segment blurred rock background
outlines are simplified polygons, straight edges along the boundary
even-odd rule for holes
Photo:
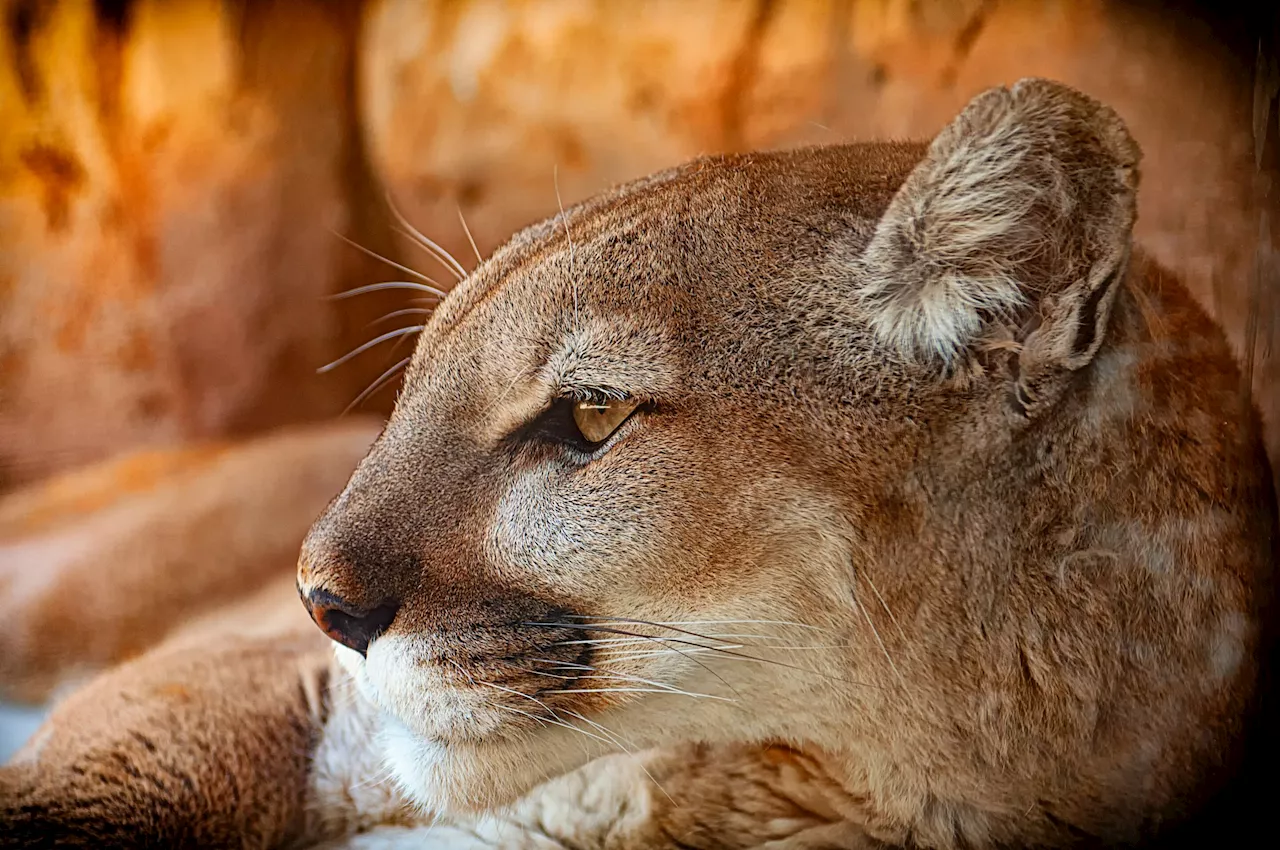
[[[556,187],[566,203],[698,154],[873,138],[930,137],[977,91],[1030,75],[1055,77],[1112,104],[1128,122],[1145,153],[1138,237],[1184,278],[1244,355],[1255,396],[1272,425],[1280,421],[1280,368],[1271,352],[1280,301],[1275,238],[1280,76],[1274,45],[1274,14],[1241,5],[1070,0],[366,0],[0,0],[0,491],[60,492],[57,476],[147,450],[173,451],[217,439],[227,446],[288,424],[320,430],[409,349],[389,342],[324,375],[315,369],[383,331],[415,324],[417,313],[369,326],[388,312],[414,308],[411,292],[381,291],[338,301],[329,297],[354,287],[405,277],[344,240],[451,283],[448,272],[403,237],[386,201],[470,268],[476,260],[460,218],[485,255],[521,226],[556,212]],[[122,477],[119,492],[60,511],[58,524],[0,529],[0,593],[33,569],[31,540],[76,534],[107,505],[141,496]],[[261,582],[293,568],[276,543],[262,558]],[[376,416],[389,410],[393,381],[361,405]],[[284,532],[300,540],[306,524],[293,517]],[[1272,456],[1280,455],[1280,429],[1270,428]]]

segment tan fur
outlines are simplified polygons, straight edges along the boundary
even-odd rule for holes
[[[1224,338],[1178,283],[1131,245],[1138,152],[1116,114],[1070,89],[1035,79],[978,97],[931,145],[873,144],[705,159],[618,189],[518,235],[452,293],[423,333],[393,416],[348,485],[311,530],[298,567],[303,597],[321,590],[354,609],[396,608],[395,620],[361,654],[337,653],[359,697],[334,682],[306,789],[312,816],[299,831],[309,840],[392,820],[402,825],[349,838],[349,846],[784,847],[1057,847],[1144,843],[1199,812],[1237,768],[1259,686],[1276,507],[1255,421]],[[532,438],[526,429],[562,397],[634,397],[643,407],[592,457]],[[385,766],[396,797],[354,798]]]

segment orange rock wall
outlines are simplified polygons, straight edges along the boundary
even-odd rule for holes
[[[1268,169],[1255,166],[1254,58],[1223,42],[1221,32],[1195,16],[1104,0],[753,0],[650,0],[517,0],[221,3],[211,0],[9,2],[0,56],[0,474],[17,481],[134,446],[229,434],[336,413],[406,349],[371,352],[329,375],[315,376],[315,367],[390,325],[365,327],[383,311],[408,304],[403,293],[332,302],[322,297],[352,286],[403,276],[362,256],[333,235],[335,231],[445,281],[445,271],[396,235],[381,199],[385,190],[412,222],[471,265],[474,259],[458,216],[461,210],[482,252],[564,203],[697,154],[847,140],[931,135],[977,90],[1032,74],[1057,77],[1111,103],[1129,122],[1145,153],[1138,237],[1155,255],[1182,273],[1242,351],[1257,336],[1255,385],[1268,414],[1280,413],[1274,362],[1265,356],[1275,304],[1269,278],[1254,279]],[[386,409],[389,391],[371,405]]]

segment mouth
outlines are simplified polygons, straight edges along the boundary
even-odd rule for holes
[[[599,716],[649,699],[666,697],[735,703],[739,694],[708,665],[712,660],[744,660],[740,635],[731,638],[701,634],[673,625],[616,618],[607,620],[566,614],[537,621],[524,620],[496,629],[469,632],[465,637],[434,635],[386,635],[372,642],[366,656],[339,648],[339,656],[366,699],[419,738],[447,747],[476,745],[523,740],[552,728],[568,729],[609,744],[612,750],[626,749],[598,724]],[[696,690],[686,688],[685,678],[701,669],[713,677]]]
[[[606,708],[609,695],[597,682],[604,673],[597,664],[595,644],[565,622],[523,621],[500,628],[474,630],[462,638],[437,635],[386,635],[372,642],[364,655],[338,645],[337,656],[366,700],[400,722],[420,738],[445,746],[472,745],[524,736],[532,730],[579,720],[584,713]]]
[[[795,651],[823,647],[800,645],[815,638],[803,624],[754,619],[664,622],[563,616],[543,621],[521,621],[507,626],[504,634],[468,638],[392,634],[375,639],[366,657],[346,649],[338,653],[365,698],[383,715],[382,755],[393,775],[418,803],[435,811],[474,811],[511,802],[540,782],[612,753],[632,753],[676,740],[715,738],[731,728],[739,711],[772,713],[806,688],[774,687],[760,677],[775,669],[800,671],[813,688],[814,677],[789,660]],[[756,694],[746,709],[739,689]]]

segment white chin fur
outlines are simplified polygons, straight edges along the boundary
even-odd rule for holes
[[[376,709],[381,718],[377,741],[383,761],[397,784],[413,803],[432,813],[465,812],[485,809],[511,802],[547,778],[573,769],[609,749],[589,746],[595,742],[579,734],[563,733],[554,727],[531,734],[506,734],[509,724],[506,713],[489,706],[489,695],[447,685],[430,664],[416,663],[411,642],[395,638],[373,642],[367,657],[338,646],[335,657],[350,676],[363,700]]]
[[[497,741],[475,745],[436,742],[419,736],[399,720],[387,716],[378,738],[384,761],[404,795],[425,811],[437,814],[456,814],[478,812],[512,803],[547,779],[571,771],[605,751],[589,753],[579,748],[565,751],[564,742],[553,748],[539,745],[538,741]]]
[[[378,737],[378,742],[393,780],[413,803],[425,811],[436,813],[445,812],[452,808],[452,802],[442,790],[447,784],[442,775],[447,775],[446,754],[443,746],[417,737],[400,720],[387,716]]]

